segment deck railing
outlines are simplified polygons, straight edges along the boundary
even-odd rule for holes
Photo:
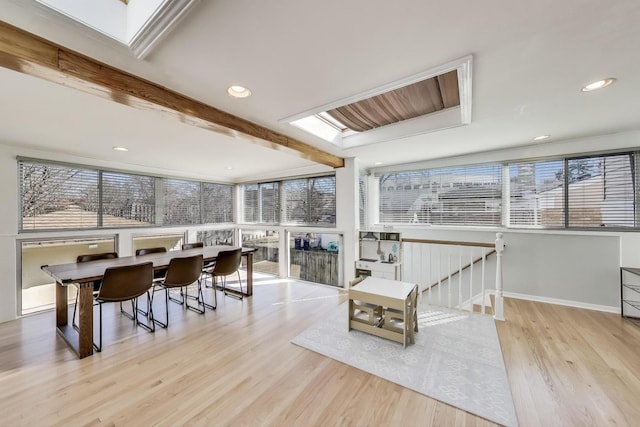
[[[419,283],[422,297],[430,304],[473,311],[475,306],[480,306],[480,310],[484,315],[487,306],[492,306],[494,318],[498,320],[504,320],[503,307],[502,272],[502,255],[504,244],[502,233],[497,233],[495,243],[490,243],[402,238],[403,262],[403,281]],[[491,304],[490,294],[494,294],[494,303]]]

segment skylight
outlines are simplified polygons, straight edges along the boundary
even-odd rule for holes
[[[193,5],[197,4],[201,0],[94,0],[88,1],[66,0],[35,0],[47,7],[92,29],[108,36],[128,46],[138,58],[143,58],[179,21]]]
[[[280,120],[293,125],[343,148],[347,148],[395,139],[458,126],[470,123],[471,117],[471,55],[459,60],[354,96]]]
[[[290,122],[290,124],[325,140],[339,145],[340,141],[345,137],[357,133],[333,117],[326,112],[320,112],[320,113],[309,116]]]

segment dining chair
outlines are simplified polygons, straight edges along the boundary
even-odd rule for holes
[[[135,255],[138,256],[142,256],[150,254],[162,253],[166,253],[167,249],[164,247],[153,247],[151,248],[141,248],[136,250]],[[166,273],[166,270],[154,270],[154,280],[159,281],[163,279]]]
[[[194,242],[192,243],[188,243],[182,244],[182,250],[185,250],[197,248],[202,248],[204,247],[204,243],[202,242]]]
[[[133,313],[128,313],[121,308],[121,312],[127,317],[133,320],[134,324],[138,325],[151,332],[155,332],[155,327],[152,306],[152,295],[150,291],[153,285],[153,264],[149,262],[139,264],[115,267],[110,267],[106,269],[99,289],[94,298],[95,302],[99,305],[99,345],[94,344],[96,351],[100,352],[102,349],[102,305],[106,303],[117,302],[132,301]],[[139,318],[138,302],[138,298],[146,293],[150,304],[147,323],[141,322]]]
[[[219,276],[222,280],[222,290],[225,295],[239,299],[243,299],[242,283],[239,268],[241,264],[242,251],[241,247],[236,249],[221,251],[217,255],[214,267],[206,273],[211,275],[215,296],[216,283]],[[240,292],[234,291],[229,292],[228,288],[226,286],[226,277],[237,272],[240,289]]]
[[[166,321],[164,322],[154,318],[154,321],[163,328],[167,328],[169,321],[169,299],[184,306],[188,309],[204,315],[205,308],[200,279],[203,263],[203,256],[200,254],[195,256],[185,257],[177,257],[170,260],[166,275],[163,281],[157,283],[157,286],[165,291],[165,305]],[[169,297],[169,292],[171,288],[180,288],[182,300]],[[197,295],[193,296],[188,294],[189,286],[197,282]],[[197,306],[190,306],[188,300],[197,300]]]
[[[107,252],[103,253],[85,254],[77,256],[76,263],[81,263],[99,260],[108,259],[113,259],[118,258],[118,253],[114,252]],[[80,292],[76,292],[76,296],[74,305],[74,309],[72,319],[72,325],[75,329],[77,326],[76,321],[75,323],[79,293]],[[102,280],[97,280],[93,282],[93,292],[94,296],[98,291]]]
[[[197,248],[204,248],[204,242],[191,242],[193,243],[188,243],[182,244],[182,250],[187,250]],[[215,261],[206,261],[203,265],[202,276],[205,276],[209,274],[209,272],[213,267],[215,263]],[[205,304],[211,308],[211,307],[216,308],[207,304]],[[205,280],[205,287],[207,287],[206,282]]]
[[[166,253],[167,251],[166,247],[153,247],[149,248],[140,248],[135,251],[135,256],[142,256],[152,254],[162,253]],[[153,275],[153,279],[155,283],[160,282],[164,279],[167,269],[161,269],[159,270],[154,270]],[[146,311],[140,311],[143,315],[148,315],[149,309],[149,304],[148,302]],[[155,290],[155,287],[152,291],[152,294]]]
[[[166,253],[167,249],[164,247],[154,247],[150,248],[141,248],[136,250],[135,254],[136,256],[140,256],[155,253]]]

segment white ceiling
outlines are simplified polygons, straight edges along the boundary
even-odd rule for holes
[[[507,0],[464,1],[400,0],[394,2],[373,0],[289,0],[267,1],[243,0],[202,0],[144,60],[136,59],[126,47],[48,10],[31,0],[0,0],[0,20],[203,102],[338,155],[359,158],[364,167],[380,162],[387,165],[532,144],[533,136],[551,134],[551,143],[574,138],[639,129],[640,93],[640,1],[634,0],[541,0],[526,2]],[[113,162],[134,168],[156,168],[172,174],[233,181],[328,170],[284,151],[273,151],[244,140],[185,125],[156,112],[141,111],[5,69],[0,69],[0,143]],[[444,64],[469,54],[473,55],[473,113],[470,125],[352,149],[342,150],[279,120]],[[614,76],[618,82],[604,90],[585,94],[579,89],[592,80]],[[230,84],[248,85],[254,95],[246,99],[233,99],[225,93]],[[131,150],[127,153],[113,152],[112,145],[125,145]]]

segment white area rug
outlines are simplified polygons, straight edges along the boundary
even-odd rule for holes
[[[416,335],[416,343],[403,348],[401,344],[358,331],[347,331],[347,304],[343,303],[328,316],[293,339],[293,343],[390,381],[497,423],[508,426],[517,426],[517,420],[494,320],[489,316],[430,306],[424,307],[418,312],[419,331]]]

